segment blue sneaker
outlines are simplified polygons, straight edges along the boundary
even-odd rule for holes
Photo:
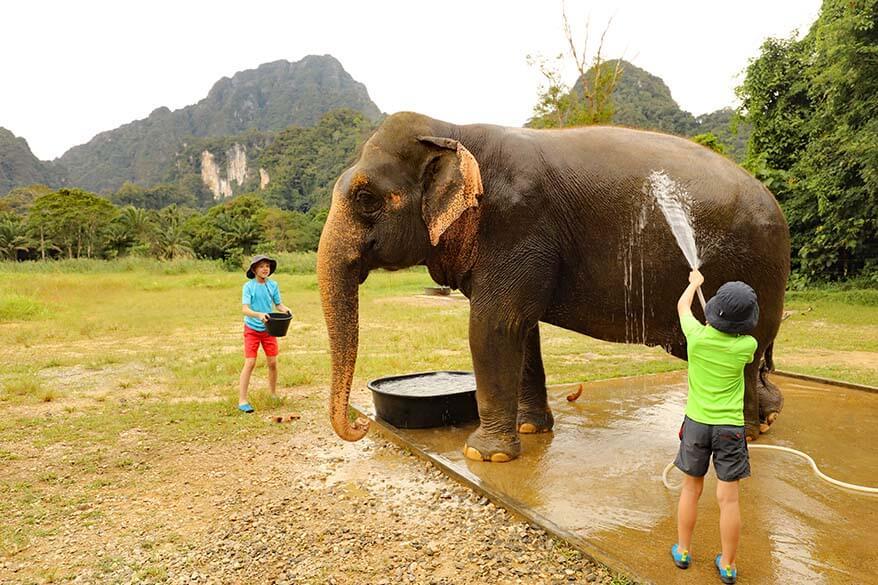
[[[249,403],[245,403],[238,406],[238,410],[244,413],[254,413],[254,409]]]
[[[671,549],[671,554],[675,564],[678,568],[683,569],[687,569],[689,566],[691,561],[691,557],[687,550],[680,549],[678,544],[674,544]]]
[[[715,559],[715,564],[719,572],[719,575],[722,582],[728,585],[732,585],[736,583],[736,570],[730,566],[722,567],[721,564],[721,559],[722,555],[718,554]]]

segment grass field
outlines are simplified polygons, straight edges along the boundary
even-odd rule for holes
[[[144,472],[162,464],[163,454],[171,445],[216,443],[259,433],[282,433],[282,427],[267,426],[261,417],[241,417],[235,410],[237,377],[242,363],[239,295],[244,275],[223,272],[211,264],[191,261],[165,265],[147,262],[79,262],[48,265],[0,265],[0,518],[0,563],[27,548],[33,540],[59,535],[63,521],[72,517],[84,525],[101,522],[100,511],[89,505],[103,494],[142,482]],[[467,335],[467,302],[416,296],[432,281],[423,269],[393,273],[373,273],[361,289],[360,348],[355,384],[383,375],[437,369],[471,369]],[[775,353],[778,368],[878,386],[878,290],[790,292],[786,308],[792,312],[782,327]],[[329,378],[329,358],[315,275],[306,271],[314,256],[296,260],[303,273],[282,272],[275,277],[296,317],[281,345],[279,387],[284,388],[310,387],[315,391],[272,401],[263,391],[265,372],[261,365],[254,374],[254,405],[262,413],[322,407]],[[658,349],[606,343],[545,325],[541,327],[545,366],[550,384],[683,369],[686,365]]]

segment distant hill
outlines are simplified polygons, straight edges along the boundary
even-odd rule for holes
[[[41,161],[32,153],[26,140],[16,136],[6,128],[0,127],[0,195],[5,194],[13,188],[19,186],[40,183],[57,187],[61,186],[65,177],[65,171],[56,164]]]
[[[278,61],[261,65],[257,69],[243,71],[215,83],[206,98],[195,104],[172,112],[166,107],[157,108],[148,117],[99,134],[86,144],[71,148],[58,160],[68,171],[69,183],[96,192],[113,192],[126,181],[146,186],[168,180],[174,172],[178,157],[186,152],[188,147],[200,139],[242,134],[246,131],[279,131],[291,125],[312,126],[328,111],[342,107],[358,111],[373,121],[381,116],[380,110],[371,100],[364,85],[354,80],[333,56],[307,56],[299,62]]]
[[[614,108],[613,123],[618,125],[653,130],[689,137],[710,131],[729,147],[729,154],[737,161],[743,160],[750,129],[743,124],[735,134],[730,128],[735,113],[730,107],[697,117],[682,109],[673,98],[669,88],[662,79],[626,61],[621,60],[622,72],[612,97]],[[616,66],[617,60],[606,61],[604,65],[611,68]],[[581,79],[574,86],[573,92],[581,92]]]

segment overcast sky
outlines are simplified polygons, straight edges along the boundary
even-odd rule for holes
[[[527,64],[526,55],[553,56],[565,50],[560,0],[523,0],[357,1],[323,0],[268,2],[238,0],[115,2],[30,0],[4,3],[0,18],[0,61],[3,65],[0,92],[0,125],[25,138],[39,159],[50,160],[101,132],[145,116],[161,105],[177,110],[204,98],[216,80],[279,58],[296,61],[309,54],[332,54],[356,80],[365,84],[373,101],[385,112],[412,110],[455,123],[484,122],[520,126],[530,117],[541,79],[537,69]],[[734,90],[743,69],[767,36],[787,37],[797,28],[803,34],[817,16],[820,0],[740,0],[736,2],[628,0],[600,1],[568,0],[565,5],[580,46],[590,19],[589,55],[597,48],[597,39],[611,18],[603,53],[606,58],[622,57],[664,79],[680,106],[696,115],[734,104]],[[575,80],[573,66],[566,71],[568,84]]]

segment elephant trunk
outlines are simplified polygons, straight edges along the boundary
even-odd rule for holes
[[[328,333],[331,354],[332,372],[332,382],[329,405],[330,422],[338,436],[347,441],[357,441],[365,435],[368,429],[368,420],[360,418],[352,424],[348,417],[350,392],[358,352],[358,292],[361,260],[359,243],[361,236],[349,221],[343,220],[333,205],[320,239],[317,262],[317,273],[323,311]]]

